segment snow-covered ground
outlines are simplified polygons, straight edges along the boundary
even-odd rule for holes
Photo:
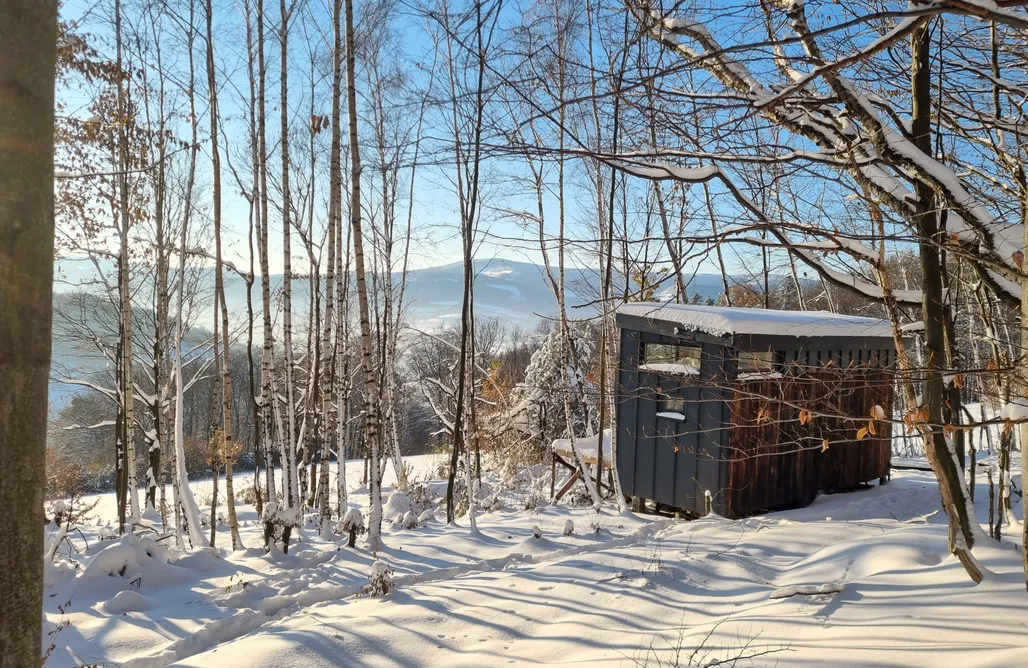
[[[846,666],[1021,666],[1028,655],[1028,600],[1015,541],[998,545],[983,538],[975,553],[990,574],[976,587],[946,550],[946,528],[931,473],[904,469],[887,486],[819,498],[811,507],[736,521],[713,517],[690,522],[557,505],[528,510],[512,504],[479,517],[479,534],[435,520],[411,531],[385,523],[385,549],[376,555],[395,571],[395,590],[383,598],[358,597],[375,559],[363,548],[348,550],[343,539],[322,542],[312,526],[288,554],[263,555],[254,509],[240,507],[244,551],[227,552],[228,530],[219,530],[218,549],[175,554],[146,541],[131,546],[126,539],[95,544],[96,527],[86,527],[88,553],[49,570],[45,610],[54,647],[47,665],[191,666],[213,668],[402,665],[483,666],[538,663],[631,665]],[[358,466],[350,466],[351,502],[367,505],[367,493],[359,494]],[[434,460],[414,457],[415,479],[429,480]],[[988,489],[981,474],[978,489],[979,520],[987,521]],[[97,508],[103,519],[113,517],[114,496],[105,494]],[[193,484],[202,500],[210,481]],[[563,535],[568,519],[574,523],[574,535]]]

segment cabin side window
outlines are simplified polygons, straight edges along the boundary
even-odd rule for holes
[[[775,353],[772,351],[739,351],[737,359],[737,370],[738,374],[770,373],[775,371]]]
[[[642,364],[683,364],[700,369],[701,348],[697,346],[649,343],[644,343],[642,354]]]
[[[685,414],[685,399],[680,397],[674,397],[660,392],[657,396],[658,402],[657,411],[661,413],[666,413],[671,412]]]

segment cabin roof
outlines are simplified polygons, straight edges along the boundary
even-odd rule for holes
[[[824,311],[795,311],[679,304],[655,302],[634,302],[621,305],[617,314],[637,317],[719,337],[736,334],[749,334],[791,337],[820,337],[835,336],[858,337],[892,337],[891,324],[886,320],[856,316],[842,315]]]

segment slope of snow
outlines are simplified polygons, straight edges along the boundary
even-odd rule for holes
[[[687,330],[703,332],[715,336],[724,336],[734,334],[750,334],[794,336],[892,337],[891,325],[888,321],[857,316],[850,316],[821,311],[791,311],[650,302],[637,302],[620,305],[618,313],[678,325]]]
[[[810,507],[736,521],[713,516],[690,522],[557,505],[527,511],[511,507],[479,516],[477,534],[462,522],[448,526],[434,520],[412,531],[385,524],[385,549],[376,554],[344,548],[342,540],[322,541],[312,526],[288,554],[262,554],[253,509],[240,508],[247,551],[226,552],[227,532],[219,529],[219,548],[183,553],[124,538],[92,545],[73,571],[67,561],[48,568],[47,630],[68,622],[53,638],[57,648],[47,665],[59,667],[88,663],[134,667],[170,665],[215,668],[419,665],[471,666],[540,663],[622,665],[671,663],[703,665],[744,655],[738,666],[1015,666],[1028,650],[1023,621],[1028,610],[1016,541],[981,543],[973,552],[990,573],[975,587],[947,550],[947,529],[930,472],[898,470],[888,486],[819,498]],[[380,599],[358,596],[377,558],[394,571],[395,591]],[[413,458],[417,478],[431,474],[433,457]],[[977,519],[987,519],[987,493],[980,493]],[[114,511],[112,494],[97,506],[101,513]],[[360,487],[356,462],[349,489]],[[367,505],[366,494],[352,494],[350,501]],[[568,519],[578,530],[565,536]]]

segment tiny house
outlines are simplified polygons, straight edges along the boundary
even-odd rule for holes
[[[648,500],[665,509],[700,515],[710,509],[729,518],[808,504],[819,492],[846,489],[877,479],[884,483],[890,472],[892,403],[895,348],[889,321],[814,311],[786,311],[641,302],[622,305],[615,316],[620,333],[620,354],[616,393],[616,465],[622,488],[639,506]]]

